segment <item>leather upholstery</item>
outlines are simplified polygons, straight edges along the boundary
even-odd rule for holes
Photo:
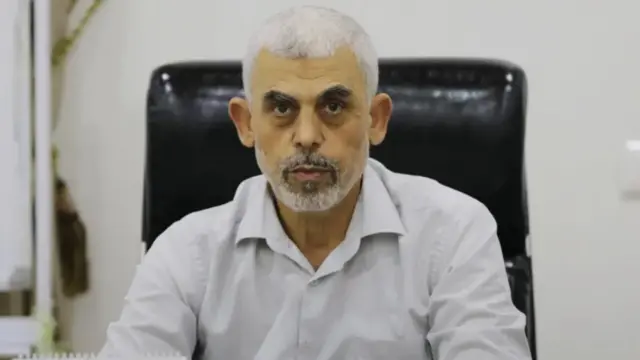
[[[508,63],[487,61],[433,59],[435,60],[384,61],[380,65],[380,90],[389,93],[394,100],[394,111],[388,135],[383,144],[372,149],[371,155],[395,171],[427,176],[464,192],[482,201],[497,219],[504,255],[508,258],[525,253],[525,239],[528,233],[527,208],[523,169],[525,93],[525,79],[523,71]],[[227,114],[227,100],[241,93],[241,65],[234,63],[181,63],[162,66],[153,73],[148,94],[146,196],[145,241],[149,243],[170,224],[189,212],[221,204],[231,199],[237,186],[243,179],[258,173],[253,153],[241,146]]]
[[[389,94],[394,100],[394,110],[387,137],[381,146],[372,149],[371,155],[395,171],[431,177],[443,183],[466,193],[483,202],[497,219],[505,258],[525,253],[525,238],[528,231],[523,171],[525,77],[523,72],[515,66],[499,62],[460,60],[413,60],[387,62],[380,67],[380,90]]]
[[[499,61],[450,59],[381,60],[380,69],[380,90],[389,93],[394,101],[394,110],[388,134],[383,144],[372,149],[371,155],[394,171],[427,176],[466,193],[483,202],[497,219],[500,237],[516,305],[533,319],[530,265],[525,253],[525,240],[528,234],[527,202],[523,162],[526,102],[526,81],[524,72],[515,65]],[[152,75],[148,94],[147,133],[147,154],[144,208],[144,241],[149,245],[170,224],[190,212],[221,204],[231,200],[238,184],[248,177],[259,173],[252,151],[242,147],[227,113],[227,102],[231,97],[242,94],[240,63],[206,63],[190,62],[161,66]]]
[[[227,101],[241,92],[240,64],[183,63],[162,66],[152,74],[147,103],[147,144],[144,205],[143,238],[149,248],[155,238],[170,225],[188,213],[225,203],[231,200],[239,183],[249,177],[259,173],[253,152],[241,146],[227,111]]]

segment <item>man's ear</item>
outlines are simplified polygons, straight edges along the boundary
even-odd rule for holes
[[[379,145],[384,139],[386,135],[388,126],[392,111],[392,101],[389,95],[382,93],[378,93],[372,100],[370,112],[371,120],[371,124],[369,130],[369,140],[372,145]]]
[[[235,97],[229,101],[228,112],[236,128],[239,139],[244,146],[250,148],[254,146],[254,135],[251,126],[251,113],[248,101],[245,98]]]

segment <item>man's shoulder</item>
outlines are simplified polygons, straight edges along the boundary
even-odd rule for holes
[[[261,176],[255,176],[244,181],[239,185],[232,200],[224,204],[189,213],[171,225],[158,237],[154,243],[159,242],[177,242],[182,247],[197,248],[195,251],[207,253],[217,247],[223,247],[233,243],[237,229],[251,197],[250,189],[260,181]]]
[[[468,195],[428,177],[395,172],[376,161],[372,161],[370,164],[384,183],[395,205],[403,216],[423,216],[430,219],[436,218],[441,221],[461,224],[469,221],[479,215],[492,220],[489,211],[483,203]]]

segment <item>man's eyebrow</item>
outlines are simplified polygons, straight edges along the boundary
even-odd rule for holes
[[[275,90],[270,90],[264,94],[263,99],[266,102],[274,103],[279,102],[284,102],[297,103],[297,100],[292,96],[283,92]]]
[[[323,91],[318,97],[318,99],[343,98],[347,98],[352,95],[352,91],[348,88],[343,85],[336,85],[328,88]]]

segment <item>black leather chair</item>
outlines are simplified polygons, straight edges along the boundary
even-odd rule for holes
[[[394,111],[387,138],[381,146],[372,148],[371,155],[394,171],[427,176],[468,194],[483,202],[497,219],[500,237],[515,305],[528,316],[528,335],[535,352],[534,316],[531,265],[526,250],[526,241],[529,234],[526,191],[523,161],[526,105],[526,79],[523,70],[516,66],[502,61],[449,59],[381,60],[380,69],[380,90],[389,93],[394,101]],[[240,63],[191,63],[170,64],[160,67],[152,75],[148,94],[147,131],[147,150],[144,200],[143,239],[149,247],[155,238],[172,223],[188,213],[227,202],[232,199],[237,186],[242,180],[259,173],[253,152],[241,146],[227,112],[227,102],[231,97],[242,94]]]

